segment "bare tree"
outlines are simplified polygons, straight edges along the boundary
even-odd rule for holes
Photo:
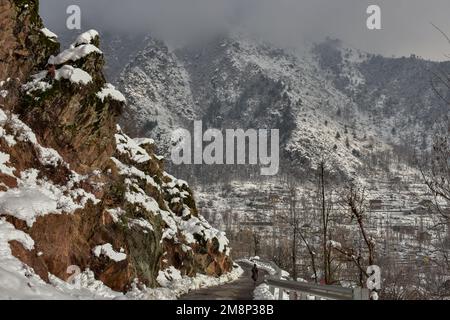
[[[287,181],[289,196],[288,200],[289,202],[289,210],[286,216],[282,217],[284,223],[288,225],[290,232],[290,255],[292,274],[294,280],[298,280],[298,269],[297,269],[299,257],[300,243],[304,244],[310,258],[311,268],[313,272],[315,281],[318,281],[316,261],[316,252],[309,240],[308,230],[310,230],[310,225],[305,223],[307,210],[306,204],[303,200],[302,206],[302,210],[298,204],[297,191],[295,182],[292,178]]]
[[[290,225],[292,229],[292,246],[291,250],[292,250],[291,256],[292,262],[292,276],[295,281],[297,280],[297,241],[297,236],[299,232],[300,221],[298,215],[296,208],[296,194],[295,185],[291,184],[289,187],[290,197],[289,215]]]
[[[298,213],[296,209],[296,205],[297,201],[296,196],[296,185],[294,179],[287,179],[287,185],[289,194],[288,201],[289,209],[287,214],[279,216],[283,222],[288,226],[290,234],[290,256],[292,276],[295,281],[297,278],[298,240],[298,235],[300,228],[300,222],[301,220]]]
[[[447,280],[450,269],[450,263],[449,259],[450,251],[450,120],[447,112],[447,114],[434,134],[432,147],[430,151],[424,150],[424,155],[419,163],[419,166],[423,180],[434,198],[433,204],[428,207],[431,218],[434,222],[433,230],[438,233],[438,241],[435,241],[431,250],[433,257],[431,262],[435,268],[432,274],[426,274],[434,279],[427,279],[428,290],[434,296],[448,296],[450,289],[450,282]],[[449,98],[450,82],[448,71],[439,70],[437,71],[432,71],[431,86],[437,96],[450,107],[450,102]],[[433,25],[443,36],[450,44],[450,38],[444,31],[434,24]],[[440,234],[446,230],[447,236],[441,239]],[[435,283],[434,288],[428,284]],[[437,274],[442,273],[444,277]]]
[[[299,236],[304,244],[310,257],[311,267],[314,275],[314,279],[315,283],[318,283],[318,277],[316,263],[316,253],[313,247],[307,239],[306,234],[306,229],[310,226],[307,226],[303,225],[299,230]]]
[[[420,169],[424,180],[426,184],[435,197],[435,201],[436,209],[445,225],[449,227],[450,219],[450,212],[442,210],[438,200],[444,200],[449,207],[450,205],[450,120],[447,115],[443,125],[434,137],[433,147],[430,153],[429,158],[425,158],[425,165],[420,163]],[[450,87],[450,77],[446,72],[442,71],[432,72],[431,85],[437,96],[450,107],[450,102],[447,98]],[[440,32],[450,45],[450,37],[439,27],[432,23],[432,26]],[[445,93],[441,91],[438,85],[442,86]],[[430,164],[427,167],[426,163]]]
[[[258,231],[254,230],[252,233],[253,238],[254,252],[254,256],[258,256],[260,255],[260,251],[261,237]]]
[[[362,246],[350,246],[344,247],[341,243],[337,244],[332,241],[328,242],[331,249],[341,254],[356,266],[359,272],[359,277],[358,281],[362,288],[366,279],[370,276],[367,272],[367,267],[375,264],[375,242],[369,234],[366,228],[368,205],[365,189],[350,184],[341,195],[340,199],[340,203],[345,214],[349,216],[351,222],[356,222],[359,235],[365,246],[366,250],[363,250]]]
[[[435,134],[433,146],[429,156],[425,157],[425,161],[420,166],[421,173],[424,181],[435,198],[434,204],[435,210],[440,216],[441,223],[448,225],[450,222],[450,213],[447,208],[443,208],[441,204],[445,202],[447,207],[450,206],[450,136],[450,122],[447,123],[447,128],[442,128],[441,131]]]
[[[322,231],[322,240],[323,268],[324,278],[325,284],[330,284],[334,281],[332,279],[331,262],[331,250],[328,244],[329,235],[329,231],[330,221],[332,209],[332,204],[331,197],[327,197],[327,183],[326,179],[327,175],[326,162],[322,159],[318,166],[317,176],[318,180],[318,197],[321,215]]]
[[[368,254],[368,265],[373,265],[375,258],[375,243],[366,230],[365,223],[367,219],[367,212],[368,204],[365,189],[357,187],[352,184],[349,188],[348,192],[344,195],[342,199],[348,210],[351,215],[351,219],[356,221],[361,235],[367,248]]]

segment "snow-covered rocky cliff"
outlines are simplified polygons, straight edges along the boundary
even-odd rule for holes
[[[118,297],[137,288],[170,287],[172,281],[201,276],[221,277],[221,282],[233,277],[229,245],[224,233],[211,227],[205,219],[198,214],[193,195],[187,183],[168,174],[160,157],[155,154],[155,142],[150,139],[132,139],[117,125],[116,120],[126,106],[125,97],[110,84],[106,83],[103,73],[104,58],[99,46],[99,37],[97,31],[91,30],[79,36],[67,49],[60,51],[56,35],[44,27],[38,13],[38,1],[9,0],[0,2],[0,90],[0,298],[45,298],[96,297],[90,289],[99,289],[101,297]],[[87,287],[72,295],[67,292],[68,283],[78,271],[83,273],[76,278]]]

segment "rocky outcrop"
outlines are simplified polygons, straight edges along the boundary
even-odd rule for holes
[[[0,53],[0,81],[5,81],[0,90],[7,90],[9,94],[7,101],[1,101],[0,103],[4,108],[8,109],[17,104],[18,98],[20,94],[20,84],[29,76],[31,72],[41,69],[46,65],[48,57],[59,50],[59,43],[45,36],[43,32],[44,26],[39,16],[38,12],[39,2],[35,0],[30,0],[14,1],[2,0],[0,3],[0,44],[1,48]]]
[[[231,270],[228,241],[223,233],[211,227],[205,219],[198,215],[193,195],[187,183],[177,179],[165,172],[162,158],[155,154],[155,143],[149,139],[131,139],[116,124],[116,120],[126,106],[125,99],[112,85],[106,83],[102,71],[104,62],[102,53],[98,48],[100,39],[94,30],[83,34],[67,49],[61,52],[55,38],[45,30],[39,17],[37,1],[9,0],[0,2],[0,44],[0,79],[4,95],[0,97],[0,216],[34,239],[34,250],[30,251],[18,242],[10,242],[11,252],[29,266],[47,282],[50,273],[66,281],[69,277],[68,267],[77,266],[82,270],[89,269],[106,285],[117,291],[127,291],[135,280],[149,286],[158,286],[157,278],[160,271],[173,266],[189,277],[201,273],[218,276]],[[48,64],[55,65],[54,75],[46,69]]]

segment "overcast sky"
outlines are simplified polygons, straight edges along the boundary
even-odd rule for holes
[[[250,32],[258,34],[283,46],[298,47],[306,42],[319,41],[328,36],[341,39],[349,45],[368,51],[385,55],[408,56],[412,53],[434,60],[443,60],[450,51],[450,45],[440,33],[431,26],[432,22],[450,35],[450,0],[254,0],[73,0],[41,0],[41,13],[48,27],[58,33],[63,33],[67,19],[66,8],[71,4],[80,5],[82,12],[82,29],[91,28],[126,34],[137,32],[153,32],[172,40],[181,38],[188,39],[218,30],[240,26]],[[380,5],[382,12],[382,30],[371,31],[366,28],[366,10],[369,4]]]

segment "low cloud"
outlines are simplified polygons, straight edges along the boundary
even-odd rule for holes
[[[372,52],[388,55],[408,55],[412,53],[432,59],[444,59],[446,53],[450,53],[450,45],[437,30],[432,27],[431,21],[450,33],[450,21],[447,16],[450,11],[450,2],[446,0],[425,1],[421,0],[267,0],[87,0],[76,1],[61,0],[41,0],[41,12],[47,25],[57,32],[63,32],[65,27],[66,9],[69,5],[76,4],[82,8],[83,29],[94,28],[122,34],[143,33],[151,32],[172,41],[187,41],[213,33],[238,26],[249,32],[257,34],[282,46],[297,47],[301,46],[306,42],[319,41],[328,36],[338,38],[355,47]],[[371,31],[366,28],[366,8],[371,4],[378,4],[382,10],[382,31]]]

